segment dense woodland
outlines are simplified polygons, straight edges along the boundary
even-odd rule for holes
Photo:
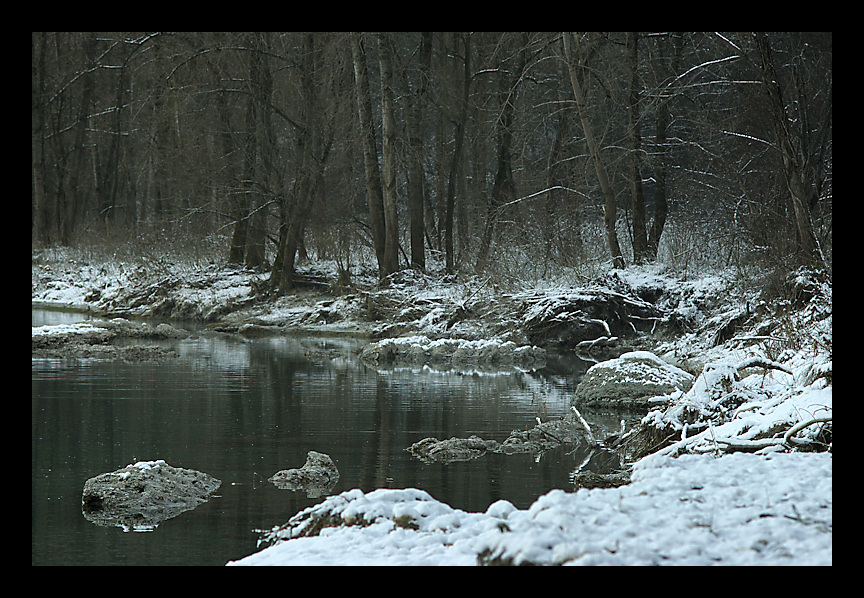
[[[60,33],[32,33],[32,237],[34,246],[131,245],[142,251],[209,252],[230,263],[270,272],[270,294],[291,289],[296,267],[306,259],[334,259],[346,277],[357,267],[376,267],[380,279],[405,267],[442,267],[449,273],[469,272],[553,274],[561,268],[591,268],[653,261],[738,266],[756,264],[784,268],[806,263],[830,271],[832,230],[832,33],[513,33]]]

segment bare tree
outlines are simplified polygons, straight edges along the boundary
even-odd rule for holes
[[[514,118],[517,93],[527,64],[528,34],[524,33],[517,37],[505,33],[499,40],[495,47],[502,55],[496,68],[497,74],[496,96],[498,107],[497,116],[495,120],[496,160],[492,189],[486,207],[486,220],[478,253],[477,264],[479,268],[486,264],[496,222],[501,207],[517,198],[513,172],[513,158],[512,153]]]
[[[817,194],[817,182],[811,175],[814,169],[807,167],[822,155],[819,148],[808,143],[813,135],[813,125],[808,126],[810,116],[805,96],[797,98],[800,120],[796,123],[791,116],[775,64],[772,48],[767,33],[751,33],[756,48],[755,52],[748,51],[720,33],[716,35],[734,49],[753,69],[763,84],[769,100],[770,112],[776,146],[780,153],[784,175],[792,203],[799,240],[803,253],[826,267],[825,257],[820,248],[813,227],[809,206],[815,204]],[[828,108],[823,117],[829,124],[831,116],[831,94],[829,81]],[[830,126],[819,127],[817,135],[823,135],[829,130]],[[817,146],[824,145],[825,136]]]
[[[424,245],[425,223],[425,188],[426,180],[423,162],[424,153],[423,148],[424,106],[429,85],[431,56],[432,52],[432,32],[425,32],[420,35],[419,60],[413,94],[405,95],[411,103],[408,116],[407,136],[409,159],[408,179],[409,183],[411,266],[425,271],[425,250]]]
[[[355,81],[355,89],[359,118],[359,139],[363,154],[370,227],[378,265],[379,278],[385,278],[389,273],[387,267],[385,225],[384,204],[380,170],[378,164],[374,124],[372,118],[372,105],[365,48],[362,33],[351,33],[351,43]]]
[[[630,176],[632,215],[633,252],[635,263],[642,263],[649,257],[645,202],[642,180],[642,170],[641,165],[642,149],[640,127],[640,86],[638,74],[638,47],[639,33],[630,31],[627,35],[627,52],[629,72],[629,97],[627,109],[628,117],[628,128]]]
[[[661,237],[665,226],[668,211],[667,192],[668,181],[667,176],[669,155],[667,144],[670,114],[669,105],[673,95],[669,90],[659,96],[654,108],[655,128],[654,191],[654,215],[649,232],[647,249],[648,253],[648,259],[656,260]],[[671,74],[666,70],[665,65],[664,37],[656,36],[654,44],[659,64],[655,64],[655,70],[660,70],[663,81],[669,80],[679,69],[682,47],[682,38],[679,34],[673,37],[673,53],[671,69]]]
[[[395,119],[395,102],[393,86],[393,66],[392,49],[388,34],[378,33],[378,42],[381,88],[382,134],[382,156],[383,176],[382,181],[385,239],[383,274],[386,276],[399,270],[398,254],[399,246],[399,237],[396,186],[396,151],[397,129]]]
[[[564,32],[562,36],[565,61],[567,65],[575,100],[577,114],[582,125],[590,158],[594,166],[604,199],[604,219],[607,241],[612,257],[614,267],[623,268],[625,264],[617,237],[616,227],[617,212],[616,199],[598,144],[595,139],[587,113],[586,98],[584,89],[587,69],[588,49],[582,47],[578,37],[572,33]]]
[[[456,122],[454,136],[454,145],[447,186],[445,209],[445,255],[446,271],[452,274],[455,270],[454,233],[454,222],[456,203],[456,190],[457,180],[464,171],[463,158],[463,150],[467,120],[471,81],[471,34],[467,33],[453,34],[455,52],[456,40],[461,38],[463,57],[462,90]],[[454,63],[454,71],[457,71]]]

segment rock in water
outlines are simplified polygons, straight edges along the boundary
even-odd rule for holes
[[[152,531],[163,521],[191,509],[208,500],[211,494],[220,487],[221,481],[202,472],[170,466],[163,460],[139,462],[116,471],[101,474],[85,481],[82,497],[82,511],[85,518],[98,525],[122,527],[126,531]]]
[[[436,438],[425,438],[404,449],[414,456],[428,463],[438,462],[443,463],[450,463],[460,461],[469,461],[484,456],[488,451],[497,452],[501,449],[499,443],[493,440],[485,440],[473,435],[468,438],[452,438],[441,441]]]
[[[691,374],[667,363],[652,353],[645,351],[638,351],[624,354],[617,359],[601,362],[589,368],[574,393],[573,403],[580,406],[616,408],[645,408],[651,405],[650,398],[666,395],[678,389],[685,392],[693,385],[694,378]]]
[[[324,495],[329,492],[338,481],[340,476],[335,464],[329,455],[310,450],[307,454],[306,462],[301,468],[284,470],[278,472],[268,479],[281,489],[296,490],[306,490],[309,498],[316,498]]]

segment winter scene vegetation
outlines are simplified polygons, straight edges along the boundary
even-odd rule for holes
[[[589,457],[572,471],[571,484],[542,494],[526,509],[503,497],[477,512],[458,509],[415,487],[336,488],[340,464],[311,446],[308,464],[327,463],[314,505],[284,515],[283,524],[244,530],[259,537],[257,551],[232,557],[228,565],[832,565],[832,356],[832,35],[828,33],[612,32],[512,33],[123,33],[34,33],[32,37],[32,304],[98,316],[97,320],[32,326],[32,360],[58,360],[72,369],[92,360],[156,364],[178,359],[174,343],[191,335],[221,335],[246,342],[287,335],[351,336],[364,344],[350,359],[372,369],[466,372],[537,371],[559,355],[576,355],[592,365],[579,379],[564,416],[542,417],[505,438],[429,438],[393,450],[411,452],[426,468],[510,453],[542,456],[555,447],[583,446],[615,466],[594,472]],[[629,414],[617,430],[599,429],[589,415],[598,408]],[[288,469],[292,492],[303,487],[303,469]],[[42,434],[34,423],[34,453]]]

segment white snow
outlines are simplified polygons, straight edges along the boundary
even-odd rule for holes
[[[692,380],[692,375],[673,365],[667,363],[649,351],[633,351],[621,355],[617,358],[594,364],[586,373],[596,370],[615,370],[618,374],[617,379],[622,382],[637,381],[660,385],[665,384],[680,384],[684,381]]]
[[[708,275],[683,281],[658,267],[631,267],[609,274],[631,289],[645,289],[660,297],[657,305],[691,331],[652,349],[664,361],[701,374],[688,393],[674,392],[643,420],[665,426],[681,440],[635,464],[632,483],[619,488],[548,492],[523,511],[502,500],[480,513],[465,512],[435,500],[421,489],[380,489],[365,494],[355,489],[330,498],[294,516],[287,524],[269,533],[277,543],[230,565],[477,565],[478,555],[511,563],[639,565],[643,564],[832,565],[832,452],[795,452],[816,441],[821,421],[833,416],[831,286],[822,289],[823,302],[770,320],[778,327],[744,331],[754,342],[733,339],[716,347],[710,341],[711,327],[725,319],[734,285],[722,276]],[[542,315],[581,292],[562,285],[503,294],[485,282],[443,284],[428,278],[393,284],[386,298],[403,306],[402,316],[416,319],[410,332],[421,336],[404,340],[426,351],[443,332],[465,339],[482,339],[485,331],[466,319],[446,328],[454,304],[486,313],[492,301],[528,301],[524,319]],[[144,284],[142,270],[119,263],[101,267],[69,263],[60,277],[44,265],[33,265],[33,303],[92,304],[105,309],[121,304],[125,287]],[[351,315],[365,309],[365,297],[340,296],[324,302],[311,293],[278,299],[262,311],[250,306],[241,316],[335,330],[369,330]],[[216,306],[248,296],[250,274],[237,272],[218,288],[204,284],[213,273],[178,272],[177,301]],[[87,332],[92,326],[85,324],[33,327],[33,335]],[[301,535],[315,516],[342,523],[309,537]],[[740,366],[752,359],[780,364],[789,372]],[[335,323],[324,323],[317,316],[329,307],[347,317]],[[154,467],[160,462],[139,462],[135,467]],[[502,314],[502,329],[512,323]],[[502,333],[495,342],[512,340]],[[744,451],[717,456],[730,449]],[[416,316],[411,307],[424,306]]]
[[[79,322],[81,323],[53,325],[32,326],[32,337],[43,336],[53,336],[67,334],[86,334],[99,329],[87,322]]]
[[[229,565],[477,565],[479,554],[517,564],[624,565],[832,565],[832,456],[828,453],[805,453],[758,455],[737,453],[719,458],[703,455],[647,458],[635,466],[632,483],[621,488],[582,490],[572,493],[553,489],[525,510],[518,510],[505,500],[494,503],[483,513],[470,513],[449,507],[417,489],[381,489],[365,494],[356,489],[334,496],[294,517],[297,527],[282,531],[287,537],[300,535],[313,514],[340,517],[345,525],[323,529],[319,535],[285,540]]]
[[[147,470],[155,468],[167,463],[165,461],[160,459],[161,460],[149,461],[141,461],[137,462],[133,465],[130,465],[126,467],[135,467],[140,469]]]

